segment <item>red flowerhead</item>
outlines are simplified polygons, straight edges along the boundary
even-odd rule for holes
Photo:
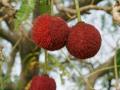
[[[46,15],[42,15],[42,16],[37,17],[34,22],[33,24],[32,33],[32,38],[34,42],[35,42],[37,46],[41,48],[41,47],[45,49],[53,51],[53,50],[57,50],[63,47],[65,44],[68,37],[69,32],[69,28],[67,24],[64,20],[59,17]]]
[[[92,57],[99,51],[101,44],[101,38],[100,34],[97,29],[93,26],[89,24],[87,24],[83,22],[79,22],[78,24],[71,28],[71,31],[68,38],[67,45],[66,45],[68,50],[71,54],[72,55],[78,58],[82,59],[86,59]]]
[[[49,77],[50,76],[41,75],[43,76],[35,76],[32,80],[30,88],[30,90],[56,90],[56,84],[54,79]]]

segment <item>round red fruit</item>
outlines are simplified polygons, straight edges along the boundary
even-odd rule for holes
[[[49,77],[50,76],[43,75],[41,76],[37,76],[33,77],[30,88],[30,90],[56,90],[56,84],[54,79]]]
[[[79,22],[79,23],[72,27],[68,38],[67,44],[66,46],[71,55],[72,55],[78,58],[82,59],[86,59],[92,57],[99,51],[101,44],[101,36],[99,32],[94,26],[83,22]]]
[[[38,16],[35,20],[33,24],[32,33],[32,38],[35,43],[38,47],[46,49],[52,51],[57,50],[63,47],[64,47],[64,46],[66,43],[66,41],[68,37],[69,32],[69,28],[66,22],[62,19],[60,17],[47,15],[41,15],[43,16]]]

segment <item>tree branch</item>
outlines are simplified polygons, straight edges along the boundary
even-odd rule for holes
[[[95,82],[98,78],[99,77],[100,77],[109,71],[108,69],[104,69],[111,66],[113,66],[114,61],[114,56],[111,57],[107,60],[108,61],[98,67],[90,74],[89,75],[87,78],[90,82],[89,82],[92,87],[94,87]],[[86,85],[86,90],[92,90],[90,87]],[[114,68],[115,67],[113,67],[113,68]],[[100,71],[101,70],[103,71]]]
[[[79,0],[79,3],[80,7],[88,5],[92,4],[91,3],[92,1],[94,5],[98,4],[100,2],[104,0],[94,0],[94,3],[93,0]],[[54,0],[54,3],[57,4],[61,4],[62,2],[62,0]],[[74,1],[75,0],[71,0],[70,2]],[[69,7],[71,7],[75,6],[72,4],[73,5]]]
[[[80,8],[80,12],[83,13],[87,11],[92,9],[97,10],[103,10],[109,13],[111,12],[112,8],[113,7],[102,7],[94,5],[87,5],[89,6],[85,6]],[[72,14],[76,14],[77,13],[75,9],[64,7],[59,7],[57,8],[61,11],[67,12]]]
[[[16,34],[10,31],[6,31],[0,28],[0,37],[4,39],[5,39],[13,44],[15,44],[16,40],[17,42],[18,36]]]
[[[105,7],[102,7],[94,5],[89,5],[87,6],[81,7],[80,10],[81,14],[83,14],[90,10],[102,10],[108,13],[111,13],[112,9],[113,8],[109,6]],[[69,13],[73,15],[76,15],[76,10],[75,9],[62,6],[57,6],[57,8],[60,12],[64,12],[64,14],[62,13],[61,15],[60,13],[56,15],[59,16],[65,19],[66,20],[68,20],[68,16],[66,19],[65,13]],[[77,18],[76,17],[76,16],[72,18],[71,19]]]
[[[61,0],[54,0],[54,5],[55,3],[57,10],[58,8],[59,13],[56,14],[56,16],[59,16],[65,19],[66,20],[71,20],[76,18],[76,10],[73,8],[75,8],[74,4],[72,4],[68,7],[65,7]],[[95,1],[91,0],[80,0],[79,6],[80,4],[80,8],[81,12],[80,10],[81,14],[87,13],[86,12],[89,10],[93,10],[91,9],[96,10],[103,10],[107,12],[107,13],[111,13],[112,7],[108,6],[109,7],[100,7],[95,4],[97,4],[102,1],[104,0],[93,0]],[[71,15],[72,15],[72,17],[68,17]]]

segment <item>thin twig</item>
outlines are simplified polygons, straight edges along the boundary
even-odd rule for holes
[[[117,89],[118,87],[118,83],[119,83],[118,79],[118,75],[117,64],[117,57],[116,59],[117,50],[115,51],[116,53],[114,57],[114,70],[116,81],[116,90],[119,90]]]
[[[113,7],[102,7],[94,5],[90,5],[82,7],[80,9],[81,14],[82,13],[92,9],[97,10],[103,10],[107,12],[111,12],[112,8]],[[72,14],[76,14],[77,13],[75,9],[67,7],[65,7],[61,5],[61,8],[60,6],[56,6],[59,8],[56,8],[60,11],[68,12]]]
[[[81,20],[80,11],[79,4],[78,0],[75,0],[75,3],[77,15],[78,22],[82,21]]]

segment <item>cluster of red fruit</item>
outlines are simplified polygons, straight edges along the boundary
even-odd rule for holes
[[[41,48],[52,51],[57,50],[65,46],[65,44],[68,50],[71,54],[72,55],[78,58],[83,59],[89,58],[93,56],[97,53],[100,48],[101,44],[101,38],[100,34],[97,29],[93,26],[89,24],[83,23],[85,22],[80,22],[74,26],[72,28],[68,27],[67,23],[62,19],[60,17],[45,15],[44,15],[36,18],[33,24],[32,33],[32,38],[36,45]],[[36,76],[32,79],[32,83],[31,84],[30,90],[56,90],[56,84],[54,80],[48,76],[44,75],[40,76]]]
[[[94,56],[99,50],[101,45],[101,38],[100,34],[97,29],[93,26],[89,24],[82,22],[77,23],[76,25],[72,27],[73,28],[68,27],[67,23],[62,19],[60,17],[47,15],[43,15],[36,18],[33,24],[32,33],[32,38],[34,42],[38,47],[43,48],[47,50],[48,50],[52,51],[57,50],[65,46],[65,44],[67,48],[71,55],[72,55],[78,58],[83,59],[89,58]]]

